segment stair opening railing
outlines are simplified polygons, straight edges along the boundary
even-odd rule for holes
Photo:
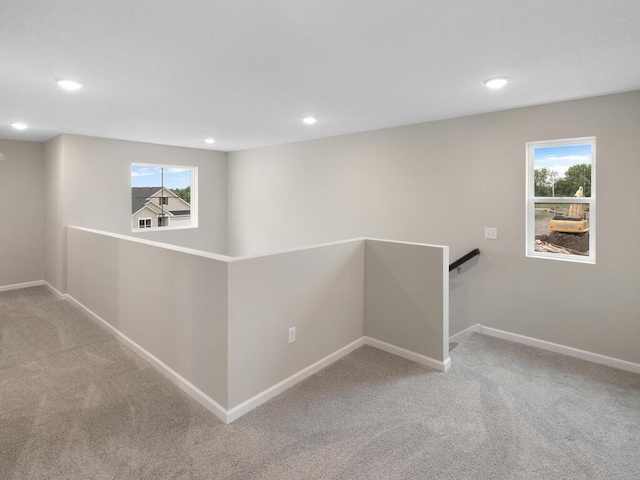
[[[465,263],[476,256],[480,255],[480,249],[476,248],[452,263],[450,264],[449,269],[450,272],[458,268]]]

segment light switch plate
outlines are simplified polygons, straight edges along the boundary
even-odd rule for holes
[[[493,227],[485,227],[485,238],[488,239],[497,239],[498,237],[497,228]]]

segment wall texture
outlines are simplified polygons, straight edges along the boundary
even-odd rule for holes
[[[76,225],[222,254],[226,253],[226,196],[226,154],[221,152],[173,147],[133,142],[69,135],[63,135],[45,144],[45,158],[47,169],[48,198],[51,202],[47,207],[52,216],[47,226],[48,249],[46,280],[59,290],[64,292],[64,247],[64,225]],[[131,233],[131,186],[130,167],[132,162],[193,166],[198,167],[198,190],[199,224],[197,229],[174,230]]]
[[[229,254],[240,255],[362,236],[449,245],[452,261],[477,246],[483,252],[476,264],[451,280],[451,334],[475,323],[640,363],[640,248],[640,218],[635,211],[640,202],[637,183],[640,176],[640,92],[635,92],[493,113],[254,150],[229,153]],[[598,225],[596,266],[525,258],[525,142],[576,137],[597,136]],[[498,227],[498,240],[484,240],[484,226]]]
[[[43,148],[41,143],[4,140],[0,139],[0,152],[6,153],[6,159],[0,162],[0,287],[27,282],[42,280],[44,273],[45,194]]]

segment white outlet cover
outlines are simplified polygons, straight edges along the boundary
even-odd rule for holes
[[[0,152],[0,162],[4,160],[6,158],[6,154],[4,152]]]
[[[497,228],[493,227],[485,227],[485,238],[488,239],[497,239],[498,235]]]

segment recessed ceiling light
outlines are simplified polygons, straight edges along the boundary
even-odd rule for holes
[[[207,144],[211,144],[215,143],[215,140],[212,138],[209,138],[205,139],[205,141]]]
[[[488,79],[483,82],[483,84],[489,88],[494,89],[499,89],[503,87],[508,83],[510,79],[507,77],[496,77],[494,78]]]
[[[302,120],[305,124],[309,125],[312,125],[316,123],[317,122],[317,118],[309,116],[310,117],[306,117]]]
[[[10,125],[15,129],[19,130],[23,130],[28,128],[28,125],[24,123],[20,122],[17,122]]]
[[[79,89],[83,87],[83,84],[73,80],[65,78],[58,78],[54,80],[62,89],[70,91],[74,91]]]

